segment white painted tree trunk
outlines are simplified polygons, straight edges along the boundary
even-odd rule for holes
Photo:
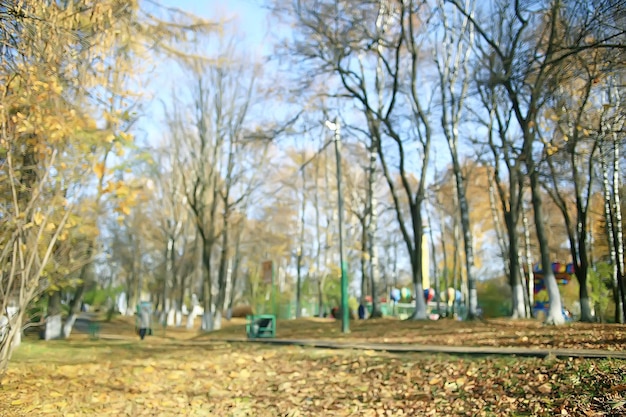
[[[424,300],[424,293],[422,283],[421,278],[415,282],[413,286],[414,288],[415,297],[416,301],[415,310],[410,319],[417,320],[426,320],[427,318],[426,308],[426,304]]]
[[[70,337],[76,320],[77,318],[77,314],[70,314],[66,320],[63,325],[63,331],[62,329],[63,337],[66,339]]]
[[[593,308],[592,310],[591,304],[592,306],[591,300],[587,297],[580,299],[581,315],[581,320],[584,321],[589,322],[593,321],[594,315]]]
[[[203,315],[202,314],[202,318],[201,329],[204,331],[212,331],[213,329],[213,314],[210,310],[206,311],[206,309]]]
[[[21,328],[21,324],[20,322],[20,326],[17,328],[11,344],[13,350],[20,346],[21,345],[22,335]]]
[[[213,319],[213,326],[211,330],[220,330],[222,327],[222,312],[218,309],[215,313]]]
[[[175,317],[175,324],[173,324],[177,327],[181,327],[182,326],[183,314],[181,309],[179,308],[177,309],[176,310],[174,315]]]
[[[175,309],[171,308],[169,309],[168,309],[165,322],[167,326],[174,326],[175,324],[175,319],[176,313]]]
[[[513,306],[512,317],[514,319],[518,319],[525,318],[526,314],[524,290],[524,286],[520,283],[517,284],[512,287],[512,291]]]
[[[546,319],[545,320],[545,324],[554,325],[560,325],[565,323],[565,319],[563,315],[563,309],[561,299],[561,297],[555,277],[551,270],[551,264],[548,263],[547,265],[543,264],[544,276],[544,282],[550,299],[550,303]]]
[[[0,339],[0,373],[2,373],[7,367],[13,352],[21,343],[21,335],[22,317],[19,313],[11,318],[7,318],[4,325],[4,337]],[[6,316],[0,316],[1,318]]]
[[[197,315],[193,308],[192,310],[187,317],[187,321],[186,326],[187,330],[192,330],[194,326],[195,319]]]

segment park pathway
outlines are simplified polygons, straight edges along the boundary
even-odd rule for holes
[[[419,353],[479,356],[494,355],[505,355],[525,357],[594,358],[626,360],[626,352],[595,349],[572,349],[550,348],[525,348],[521,347],[461,346],[431,345],[413,344],[375,343],[334,341],[326,340],[296,339],[254,339],[239,338],[222,340],[231,343],[258,343],[278,345],[287,345],[331,349],[354,349],[389,352],[394,353]]]

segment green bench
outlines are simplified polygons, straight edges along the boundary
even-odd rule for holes
[[[99,323],[95,322],[90,322],[88,326],[88,332],[91,339],[98,339],[100,334],[101,327]]]
[[[265,315],[247,315],[246,329],[247,337],[250,338],[271,338],[275,337],[276,327],[276,315]]]

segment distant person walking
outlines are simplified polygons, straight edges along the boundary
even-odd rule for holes
[[[142,341],[146,335],[151,327],[151,312],[149,304],[141,304],[139,311],[139,335]]]

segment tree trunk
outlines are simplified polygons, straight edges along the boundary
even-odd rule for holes
[[[160,316],[160,321],[163,326],[167,325],[168,305],[168,299],[169,295],[168,288],[168,281],[172,268],[172,259],[169,255],[174,253],[173,243],[173,239],[170,237],[167,242],[165,253],[165,270],[163,276],[163,285],[161,297],[162,297],[162,302],[160,308],[161,313]]]
[[[183,311],[183,307],[185,303],[186,283],[187,285],[186,278],[186,273],[182,273],[180,276],[180,282],[178,286],[178,293],[177,291],[178,298],[176,304],[176,327],[182,327]]]
[[[239,281],[239,277],[241,258],[241,247],[240,249],[242,230],[240,230],[236,237],[234,260],[232,267],[231,278],[231,289],[230,296],[228,300],[228,317],[231,318],[232,316],[232,310],[234,306],[234,301],[236,296],[237,286]]]
[[[414,213],[413,218],[416,223],[414,225],[415,240],[414,245],[415,250],[412,256],[412,269],[413,287],[415,299],[415,310],[410,319],[415,320],[427,320],[427,316],[426,305],[424,297],[424,289],[422,283],[422,238],[423,230],[421,213]]]
[[[204,311],[201,328],[204,331],[213,331],[213,309],[212,304],[213,304],[211,268],[211,257],[213,245],[212,242],[205,241],[203,244],[203,250],[202,257],[204,269],[203,284],[203,303]]]
[[[417,274],[415,270],[413,273],[413,290],[415,294],[415,309],[413,313],[409,319],[414,320],[427,320],[426,304],[424,298],[424,292],[421,277],[421,273]]]
[[[370,163],[368,173],[368,207],[367,236],[367,246],[369,249],[370,283],[372,302],[372,307],[371,318],[378,318],[382,317],[382,312],[379,305],[378,288],[380,281],[380,272],[378,262],[378,248],[376,240],[376,234],[378,222],[377,200],[375,194],[376,168],[376,161],[375,144],[372,143],[370,149]]]
[[[534,214],[535,226],[541,254],[541,259],[544,281],[549,297],[550,303],[545,322],[546,324],[557,325],[563,324],[565,321],[562,311],[562,304],[561,297],[555,277],[552,268],[549,252],[549,248],[547,235],[544,226],[542,203],[538,178],[538,174],[532,162],[528,168],[530,173],[530,184]]]
[[[296,310],[295,315],[296,319],[301,318],[302,304],[301,295],[302,283],[302,264],[304,253],[305,223],[306,197],[305,188],[305,170],[301,169],[302,188],[301,203],[299,225],[299,244],[296,259],[297,274],[296,291]]]
[[[436,302],[436,306],[438,314],[441,318],[443,315],[441,309],[441,299],[440,295],[441,291],[439,276],[439,273],[436,260],[436,249],[433,234],[432,224],[430,215],[427,211],[427,218],[429,235],[430,239],[432,263],[434,268],[434,281],[435,289],[434,287]],[[447,293],[447,288],[443,291]]]
[[[361,223],[361,253],[360,260],[361,282],[361,291],[360,304],[365,305],[368,289],[367,280],[368,282],[367,263],[366,259],[367,247],[367,226],[363,220]]]
[[[581,321],[590,323],[595,322],[595,318],[592,312],[591,306],[591,302],[588,291],[587,284],[587,280],[586,271],[584,271],[584,275],[577,271],[576,275],[579,283],[579,297],[581,309]]]
[[[460,311],[460,303],[467,303],[467,294],[464,290],[463,279],[461,270],[461,266],[459,246],[458,242],[460,241],[459,232],[458,216],[455,214],[454,219],[453,234],[454,238],[453,267],[453,286],[455,290],[453,308],[453,314],[459,315]],[[456,298],[456,292],[457,290],[461,292],[462,296],[461,302],[457,305]]]
[[[451,301],[450,299],[449,288],[449,277],[448,256],[447,249],[445,243],[446,242],[445,235],[445,229],[442,224],[440,234],[440,240],[443,262],[443,273],[444,289],[446,305],[446,317],[453,317],[453,306],[455,295],[454,293]],[[439,218],[442,219],[444,218],[443,213],[442,206],[438,201],[439,209]]]
[[[76,320],[81,311],[82,302],[85,291],[85,287],[94,279],[89,276],[89,268],[91,264],[91,258],[93,254],[93,246],[90,242],[86,252],[88,262],[81,267],[80,277],[81,281],[76,289],[73,297],[69,305],[68,317],[63,325],[63,338],[69,338]]]
[[[7,317],[6,323],[4,329],[4,334],[3,338],[0,338],[0,376],[6,371],[13,352],[21,343],[21,339],[23,318],[23,312],[20,311],[12,317]],[[0,314],[0,318],[5,317]]]
[[[79,314],[85,289],[84,283],[77,287],[74,297],[70,303],[68,316],[63,326],[63,338],[69,338],[76,320]]]
[[[225,212],[224,215],[224,223],[222,233],[221,249],[218,273],[218,292],[215,311],[213,330],[221,330],[221,322],[226,296],[226,281],[229,252],[228,250],[230,239],[229,221],[228,219],[229,213]]]
[[[233,279],[233,258],[229,257],[227,261],[226,269],[225,292],[224,305],[224,309],[226,320],[230,320],[232,317],[231,304],[233,289],[234,291],[232,277]]]
[[[512,319],[518,319],[526,317],[526,306],[525,302],[526,298],[524,292],[524,287],[522,284],[522,278],[520,275],[518,234],[516,229],[517,225],[517,222],[513,220],[511,213],[509,211],[505,216],[509,241],[509,246],[508,250],[510,282],[512,293],[512,300],[513,304]]]
[[[526,213],[523,202],[520,207],[521,208],[522,220],[524,235],[525,257],[526,261],[526,265],[528,272],[527,283],[528,297],[528,301],[529,317],[533,317],[534,295],[534,277],[532,260],[531,255],[530,235],[530,231],[528,221],[528,217]]]
[[[323,280],[323,276],[321,268],[321,253],[322,249],[321,232],[320,221],[319,192],[318,182],[319,174],[319,164],[316,160],[314,167],[315,167],[315,189],[314,198],[315,220],[315,231],[317,245],[316,252],[316,269],[315,274],[316,278],[318,301],[318,317],[324,317],[323,294],[323,286],[322,288]]]
[[[613,152],[614,150],[613,161],[614,164],[613,169],[613,210],[615,218],[613,225],[615,229],[614,236],[614,244],[616,248],[616,263],[618,271],[618,286],[621,296],[622,317],[626,317],[626,285],[624,244],[623,233],[623,227],[621,210],[620,195],[621,190],[620,181],[621,174],[620,165],[620,143],[616,132],[613,135]]]
[[[579,300],[581,307],[581,321],[590,323],[595,321],[595,318],[592,312],[591,305],[591,301],[588,293],[587,278],[589,267],[587,248],[587,225],[586,218],[580,219],[578,224],[580,228],[577,232],[578,237],[577,241],[578,247],[577,253],[579,258],[578,262],[574,262],[576,270],[575,269],[575,274],[579,283]],[[577,242],[571,242],[572,246]],[[586,213],[582,215],[586,217]]]
[[[624,304],[623,299],[622,285],[620,283],[620,269],[618,264],[616,238],[615,240],[614,214],[612,207],[611,188],[609,180],[609,170],[605,155],[604,143],[602,143],[599,154],[601,166],[604,198],[604,212],[609,245],[609,257],[612,268],[612,282],[613,296],[615,304],[615,323],[624,323],[625,316],[623,309]]]

